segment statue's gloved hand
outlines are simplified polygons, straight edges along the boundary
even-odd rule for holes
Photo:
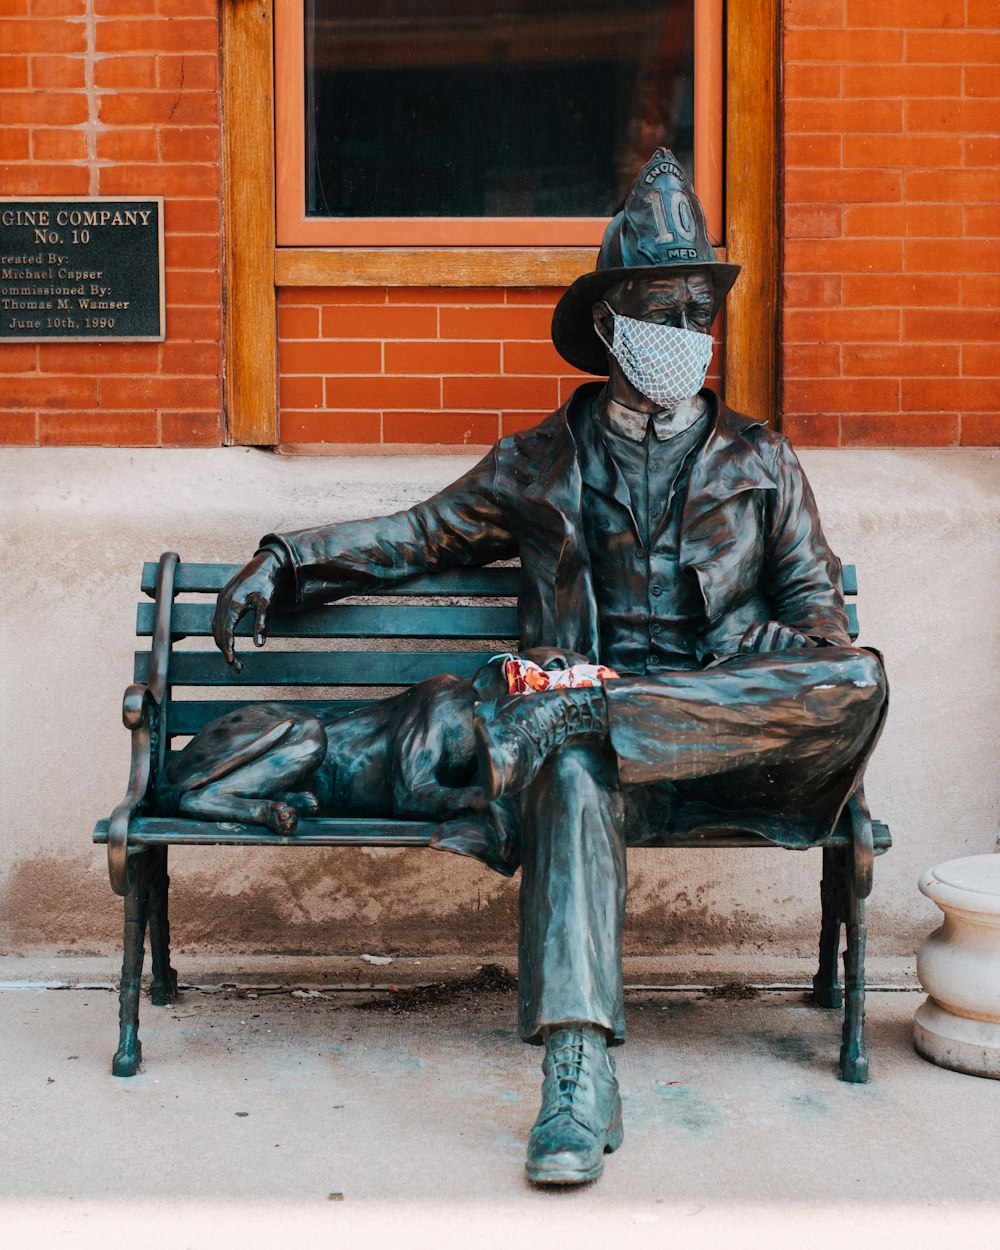
[[[816,646],[816,642],[793,627],[784,625],[774,620],[755,624],[742,637],[738,649],[740,654],[776,651],[800,648],[812,648]]]
[[[263,647],[267,638],[268,619],[274,594],[283,574],[283,565],[278,555],[269,549],[258,552],[230,581],[219,594],[213,621],[213,633],[216,644],[236,671],[240,671],[242,666],[235,654],[235,631],[242,618],[250,612],[254,613],[253,636],[254,646]]]

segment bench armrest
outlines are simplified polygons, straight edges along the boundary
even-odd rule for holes
[[[874,837],[871,816],[862,786],[859,786],[847,803],[847,810],[850,821],[852,838],[852,853],[851,857],[854,895],[859,899],[867,898],[871,894],[873,883]]]

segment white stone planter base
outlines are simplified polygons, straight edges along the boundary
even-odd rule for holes
[[[915,1012],[914,1041],[918,1053],[935,1064],[967,1074],[1000,1079],[1000,855],[982,855],[948,861],[925,871],[918,886],[944,912],[944,924],[927,938],[917,955],[917,974],[929,997]]]
[[[957,1016],[943,1008],[929,997],[917,1010],[915,1015],[914,1042],[916,1049],[923,1057],[940,1066],[967,1074],[1000,1079],[1000,1024]]]

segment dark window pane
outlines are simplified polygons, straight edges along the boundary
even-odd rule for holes
[[[616,211],[640,167],[658,144],[666,143],[693,173],[693,0],[511,0],[499,7],[480,0],[306,0],[306,212],[320,217],[493,216],[605,216]]]

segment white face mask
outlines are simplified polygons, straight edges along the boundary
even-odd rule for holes
[[[681,402],[696,395],[703,385],[712,356],[713,340],[711,335],[683,328],[663,325],[622,316],[608,306],[614,318],[613,342],[609,344],[602,338],[631,384],[665,411],[674,411]]]

